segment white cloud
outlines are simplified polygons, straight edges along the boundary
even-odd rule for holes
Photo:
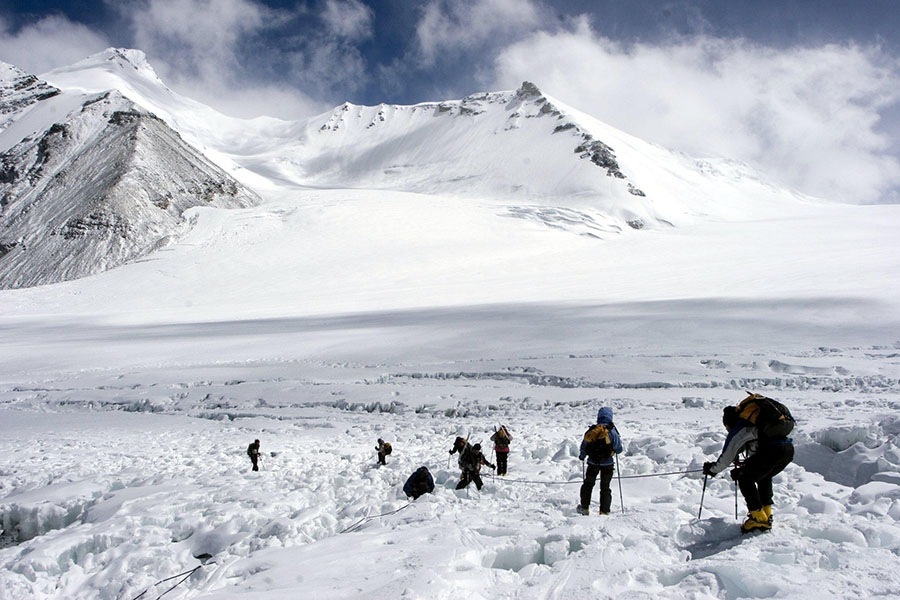
[[[333,107],[333,103],[318,101],[292,87],[275,83],[263,83],[251,85],[236,86],[221,82],[180,80],[176,92],[212,107],[225,114],[241,118],[252,118],[264,115],[289,120],[297,120],[324,112]]]
[[[416,36],[421,58],[425,64],[433,64],[440,54],[476,50],[485,45],[494,45],[512,40],[539,27],[544,10],[532,0],[433,0],[425,9],[416,27]]]
[[[294,120],[321,112],[344,99],[343,94],[365,84],[367,75],[366,62],[354,44],[372,35],[373,11],[357,0],[327,0],[312,11],[303,3],[292,10],[271,9],[258,0],[130,0],[113,3],[130,34],[128,45],[143,50],[162,79],[175,90],[234,116],[251,117],[264,114]],[[53,15],[12,33],[0,17],[0,59],[35,73],[70,64],[112,45],[104,35],[63,17]],[[270,32],[285,36],[298,19],[315,20],[320,25],[307,35],[282,38],[285,45],[267,46]],[[258,72],[256,66],[276,65],[269,71]],[[273,74],[281,74],[280,80],[274,81]]]
[[[308,45],[301,51],[293,53],[287,58],[290,68],[290,77],[304,88],[316,90],[325,95],[332,94],[334,89],[346,92],[355,90],[364,82],[367,75],[365,60],[354,47],[349,47],[333,39],[324,39]],[[341,97],[335,104],[346,99]]]
[[[53,68],[73,63],[89,55],[107,48],[110,44],[104,36],[93,31],[87,27],[69,20],[61,16],[48,16],[13,33],[4,20],[0,17],[0,60],[14,65],[27,72],[34,74],[45,72]]]
[[[135,46],[143,50],[164,79],[173,89],[235,116],[250,117],[264,114],[289,119],[297,119],[326,110],[326,104],[314,98],[329,96],[334,88],[351,89],[363,83],[366,64],[351,42],[370,35],[372,15],[368,8],[355,0],[329,0],[316,16],[326,25],[319,33],[291,39],[285,47],[271,47],[251,57],[246,41],[265,37],[270,30],[276,30],[298,18],[313,18],[305,6],[299,6],[295,11],[273,10],[255,0],[142,0],[123,8],[121,13],[131,21]],[[253,65],[267,61],[285,66],[284,80],[274,83],[267,83],[253,71]],[[248,58],[256,63],[244,63]]]
[[[777,49],[762,47],[744,41],[699,37],[658,44],[637,44],[625,46],[595,35],[584,19],[573,30],[554,33],[538,32],[504,49],[497,60],[494,88],[514,88],[524,80],[534,81],[549,94],[635,136],[698,156],[719,155],[748,162],[778,181],[813,195],[855,202],[887,201],[900,185],[900,162],[888,153],[890,139],[877,128],[879,112],[900,100],[900,65],[877,48],[849,44]]]
[[[374,16],[373,10],[358,0],[328,0],[322,12],[322,18],[331,34],[338,37],[356,41],[365,39],[371,36]]]
[[[141,3],[128,5],[122,12],[130,17],[135,45],[149,55],[162,57],[171,71],[180,76],[197,76],[203,79],[215,80],[220,79],[238,64],[236,48],[242,36],[258,30],[269,20],[277,18],[275,14],[267,10],[261,5],[250,0],[149,0]]]

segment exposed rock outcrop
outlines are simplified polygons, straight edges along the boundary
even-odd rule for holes
[[[142,256],[176,238],[186,227],[184,211],[194,206],[243,207],[256,203],[259,199],[189,145],[164,122],[115,91],[89,97],[61,123],[55,123],[36,136],[25,138],[0,156],[0,288],[19,288],[62,281],[101,272]]]

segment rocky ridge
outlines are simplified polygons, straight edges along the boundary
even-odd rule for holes
[[[103,94],[85,94],[79,107],[44,130],[20,140],[0,155],[0,288],[19,288],[63,281],[98,273],[141,257],[177,239],[188,227],[184,212],[194,206],[247,207],[260,200],[187,143],[163,121],[114,90]],[[26,117],[36,103],[52,102],[58,91],[33,77],[16,75],[3,81],[4,95],[0,110],[11,121]]]
[[[32,75],[28,74],[13,66],[0,61],[0,130],[2,130],[9,121],[8,116],[35,103],[58,95],[61,91]]]

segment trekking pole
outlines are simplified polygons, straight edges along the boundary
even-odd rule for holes
[[[698,520],[701,518],[703,503],[705,496],[705,492],[707,485],[708,475],[704,474],[704,478],[702,491],[699,511],[698,512]]]
[[[620,505],[622,509],[622,513],[625,514],[624,502],[622,490],[621,477],[621,472],[619,466],[618,454],[615,454],[616,462],[616,468],[618,483],[620,494]]]
[[[737,482],[734,482],[734,487],[735,509],[735,520],[739,519],[738,512],[738,501],[737,488],[738,490]]]

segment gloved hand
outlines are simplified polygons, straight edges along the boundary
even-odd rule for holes
[[[715,473],[712,472],[712,467],[713,467],[715,463],[713,462],[704,462],[702,470],[705,476],[715,476]]]
[[[741,475],[741,470],[738,466],[738,468],[733,468],[730,472],[731,479],[735,481],[738,481]]]
[[[453,450],[452,449],[448,451],[449,452],[447,453],[452,455],[453,454]]]

